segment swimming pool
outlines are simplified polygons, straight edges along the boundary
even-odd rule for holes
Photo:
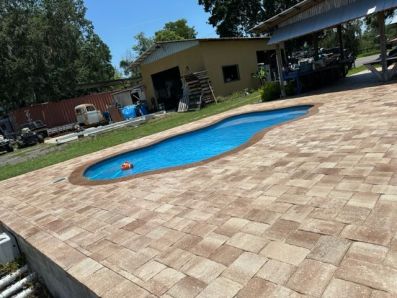
[[[304,105],[268,111],[254,112],[230,117],[204,128],[172,137],[146,147],[130,151],[101,161],[87,168],[84,173],[85,179],[96,181],[117,179],[158,170],[162,170],[191,164],[207,160],[237,148],[248,141],[256,134],[264,129],[298,118],[306,114],[312,106],[310,105]],[[130,170],[121,170],[121,165],[127,161],[132,163],[134,167]]]

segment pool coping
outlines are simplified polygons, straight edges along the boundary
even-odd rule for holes
[[[218,119],[211,121],[204,125],[197,128],[191,129],[183,132],[179,132],[156,140],[135,148],[122,150],[79,166],[69,175],[68,180],[71,184],[83,186],[92,186],[113,184],[143,177],[151,175],[162,174],[169,172],[201,166],[225,157],[239,152],[253,145],[263,138],[267,133],[274,129],[311,116],[317,114],[322,103],[304,103],[306,104],[288,105],[284,107],[276,108],[270,108],[260,109],[256,111],[241,113],[230,115],[226,115]],[[171,138],[181,135],[197,131],[206,128],[222,121],[228,118],[245,114],[256,112],[263,112],[275,110],[279,110],[303,106],[311,106],[306,114],[301,116],[262,130],[253,135],[248,141],[231,150],[205,160],[180,166],[171,167],[164,169],[156,170],[129,176],[120,178],[104,180],[90,180],[84,177],[84,173],[89,167],[122,154],[142,149],[154,145]]]

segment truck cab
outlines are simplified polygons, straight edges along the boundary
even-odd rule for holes
[[[75,107],[75,112],[78,124],[85,126],[92,126],[106,123],[101,111],[97,110],[95,106],[92,104],[82,104]]]

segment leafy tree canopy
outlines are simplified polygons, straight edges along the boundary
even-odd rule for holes
[[[78,84],[111,79],[115,73],[110,61],[111,57],[109,49],[94,31],[92,24],[85,17],[86,9],[82,0],[9,0],[0,2],[0,104],[5,110],[33,103],[57,100],[77,95],[75,90]]]
[[[133,61],[147,50],[156,42],[174,41],[177,40],[192,39],[196,38],[197,34],[195,28],[189,26],[186,19],[180,19],[173,22],[169,22],[164,25],[162,29],[156,32],[155,33],[154,37],[148,37],[142,32],[134,36],[135,43],[132,47],[132,53],[128,53],[126,57],[120,62],[120,68],[124,69],[124,74],[130,76],[134,77],[139,75],[136,69],[132,69],[131,65]]]
[[[343,33],[342,37],[343,43],[343,47],[348,50],[356,56],[359,52],[360,44],[362,33],[362,23],[363,23],[361,19],[357,19],[346,23],[342,25]],[[334,29],[329,29],[324,31],[323,38],[319,41],[319,46],[323,48],[331,48],[338,47],[339,43],[337,31]]]
[[[237,37],[250,35],[249,30],[261,22],[269,18],[294,5],[303,0],[198,0],[198,3],[203,6],[205,11],[211,14],[208,21],[215,28],[220,37]]]
[[[134,37],[135,41],[135,43],[132,48],[133,52],[138,56],[140,55],[150,48],[154,43],[154,39],[150,37],[146,37],[146,35],[142,32],[141,32]]]
[[[192,27],[188,26],[187,21],[186,19],[181,19],[174,22],[169,22],[165,24],[162,30],[156,32],[155,35],[155,41],[167,41],[187,39],[192,39],[196,38],[197,34],[197,33],[194,27]]]
[[[179,35],[174,31],[170,30],[162,30],[155,33],[155,38],[153,39],[157,42],[173,41],[178,40],[183,40],[184,38]]]

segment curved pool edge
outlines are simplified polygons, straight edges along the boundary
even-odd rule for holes
[[[249,111],[225,116],[217,120],[211,121],[200,127],[170,135],[137,147],[132,149],[121,150],[105,157],[86,163],[78,167],[69,175],[68,180],[71,184],[83,186],[107,185],[152,175],[161,174],[174,171],[201,166],[216,160],[238,152],[252,146],[260,140],[271,130],[311,116],[317,114],[322,103],[303,103],[295,105],[289,105],[280,107],[266,108],[253,111]],[[86,178],[84,174],[89,167],[122,154],[154,145],[168,139],[209,127],[228,118],[241,115],[258,112],[262,112],[292,108],[293,107],[311,106],[306,114],[296,118],[262,130],[255,134],[246,142],[234,149],[208,159],[202,161],[191,163],[185,165],[172,167],[164,169],[156,170],[120,178],[104,180],[91,180]]]

